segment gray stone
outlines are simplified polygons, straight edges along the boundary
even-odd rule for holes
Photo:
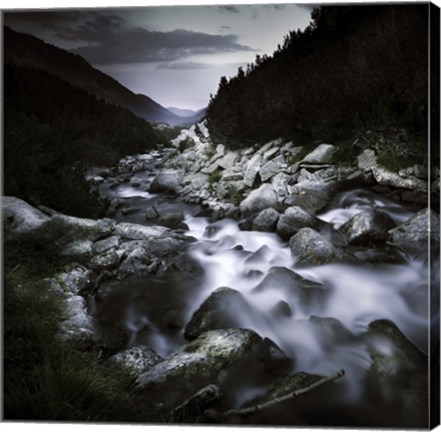
[[[257,346],[262,340],[254,331],[246,329],[228,329],[226,330],[214,330],[204,333],[192,342],[188,343],[144,374],[138,377],[136,383],[138,388],[144,391],[146,402],[154,403],[160,401],[169,407],[174,408],[180,405],[187,399],[206,386],[216,381],[219,372],[228,368],[245,358],[253,348]]]
[[[375,151],[370,149],[366,149],[357,157],[358,167],[362,172],[371,172],[373,168],[377,166],[377,158],[375,154]]]
[[[340,227],[340,231],[344,233],[349,244],[381,243],[387,240],[388,236],[388,231],[396,225],[391,218],[386,213],[373,209],[366,209],[355,215],[342,226]]]
[[[307,227],[317,229],[320,223],[320,220],[306,211],[302,208],[297,206],[287,208],[284,213],[280,218],[277,224],[277,234],[285,240],[288,240],[302,228]]]
[[[439,249],[440,235],[440,227],[439,216],[432,209],[423,209],[404,223],[389,231],[391,242],[411,255],[424,259],[428,259],[428,244],[430,240],[432,253]]]
[[[244,182],[246,186],[251,187],[252,187],[256,179],[256,177],[259,172],[262,161],[262,157],[261,155],[257,153],[250,160],[246,165],[244,171]]]
[[[160,225],[170,228],[176,228],[182,223],[184,219],[184,215],[180,212],[172,212],[161,215],[157,222]]]
[[[278,212],[272,208],[267,209],[263,210],[253,219],[252,226],[252,231],[274,232],[275,230],[280,216]]]
[[[428,180],[428,171],[426,166],[416,164],[412,166],[404,169],[399,170],[398,174],[403,177],[416,177],[420,179],[422,179],[426,181]]]
[[[93,246],[94,252],[98,254],[105,252],[110,249],[113,248],[118,248],[120,244],[120,238],[117,236],[112,236],[105,239],[97,241]]]
[[[268,390],[264,397],[262,401],[263,402],[269,401],[289,394],[295,391],[308,387],[323,378],[323,376],[313,374],[309,374],[304,372],[298,372],[294,374],[287,377],[281,378]]]
[[[25,285],[25,287],[31,290],[39,290],[44,291],[51,296],[55,296],[60,297],[66,295],[62,287],[55,279],[51,278],[45,278],[35,282],[33,282]]]
[[[222,158],[218,160],[217,165],[226,170],[230,170],[234,164],[237,158],[237,152],[228,151]]]
[[[226,182],[233,181],[235,181],[243,179],[243,177],[242,173],[238,172],[230,171],[224,171],[222,174],[222,180]]]
[[[14,197],[4,196],[2,199],[3,226],[4,240],[27,240],[33,238],[38,238],[40,231],[49,220],[49,217],[43,213],[22,200]]]
[[[203,187],[207,185],[208,180],[208,176],[204,174],[200,173],[196,173],[198,174],[191,175],[189,178],[191,186],[193,189],[198,190]]]
[[[319,265],[339,262],[352,261],[342,251],[330,242],[323,236],[311,228],[302,228],[290,239],[289,244],[293,255],[299,264],[308,264]]]
[[[288,193],[288,189],[287,188],[291,180],[291,176],[283,172],[279,172],[272,177],[271,182],[277,194],[280,199],[284,198],[287,194]]]
[[[86,307],[85,300],[80,296],[75,295],[67,297],[64,301],[63,306],[65,319],[61,322],[59,332],[60,337],[64,340],[67,340],[74,344],[75,347],[80,350],[87,349],[94,345],[97,341],[96,329],[93,320],[89,314]]]
[[[188,339],[193,339],[197,337],[202,333],[208,330],[235,328],[240,327],[242,321],[240,317],[252,311],[252,309],[242,294],[235,290],[227,287],[222,287],[215,290],[199,307],[193,315],[191,319],[186,326],[184,332],[184,336]]]
[[[422,416],[416,423],[427,421],[428,386],[427,363],[427,357],[407,339],[394,323],[388,320],[378,320],[369,324],[368,331],[364,336],[364,341],[371,359],[372,363],[365,376],[365,392],[369,402],[382,406],[389,404],[409,416],[415,421],[415,415]]]
[[[86,240],[79,240],[69,243],[65,248],[61,248],[60,255],[67,259],[71,261],[75,261],[83,264],[87,262],[92,257],[93,251],[93,242]]]
[[[373,168],[372,172],[375,179],[379,184],[387,186],[391,186],[395,188],[400,188],[420,191],[425,193],[428,189],[427,181],[414,177],[402,177],[398,174],[387,169],[381,166],[377,166]]]
[[[271,148],[265,152],[264,151],[263,158],[266,162],[267,161],[273,158],[280,150],[280,148],[276,147],[272,147],[274,148]]]
[[[183,177],[183,171],[171,171],[163,171],[157,174],[153,180],[150,186],[150,192],[157,192],[175,195],[180,187]]]
[[[308,320],[312,325],[316,333],[318,338],[322,341],[323,346],[335,347],[336,344],[343,344],[352,342],[355,340],[355,336],[338,320],[334,318],[328,317],[320,317],[313,315]]]
[[[39,233],[40,239],[47,242],[52,242],[52,246],[61,250],[71,243],[75,241],[83,240],[94,241],[112,234],[115,228],[115,221],[108,219],[92,220],[94,219],[79,218],[57,214],[51,217],[50,220]]]
[[[328,144],[320,144],[320,145],[313,150],[313,151],[303,158],[302,163],[321,164],[326,164],[331,162],[334,153],[336,149],[334,145]]]
[[[221,403],[223,396],[222,391],[215,384],[210,384],[200,390],[173,410],[173,417],[176,422],[189,422],[196,423],[200,421],[204,413],[208,410],[217,410]]]
[[[323,284],[308,280],[291,270],[284,267],[277,267],[271,267],[263,280],[257,286],[253,288],[252,293],[258,293],[273,290],[281,290],[288,299],[293,300],[307,310],[319,306],[323,306],[323,302],[327,299],[329,292],[327,288]]]
[[[285,198],[284,203],[289,206],[300,206],[310,213],[314,214],[323,209],[327,205],[328,205],[336,190],[335,183],[328,183],[321,181],[310,181],[306,180],[297,184],[296,184],[289,189],[290,195]]]
[[[277,195],[272,185],[268,184],[262,184],[258,189],[254,190],[250,193],[246,199],[241,202],[240,207],[241,214],[245,217],[253,214],[265,209],[270,208],[276,208],[278,204],[278,200]]]
[[[164,359],[150,348],[142,345],[127,349],[114,355],[105,361],[105,365],[111,367],[116,366],[124,368],[131,374],[135,376],[138,376],[146,372]]]
[[[273,160],[270,160],[262,166],[260,168],[259,173],[262,181],[265,182],[268,180],[280,171],[282,167],[282,165]]]
[[[105,270],[112,270],[116,268],[119,263],[121,258],[119,254],[117,253],[115,248],[106,251],[100,254],[95,256],[90,260],[89,265],[92,270],[98,273]]]
[[[93,272],[81,265],[70,270],[56,275],[55,279],[63,289],[65,293],[77,295],[78,293],[87,291],[91,287],[93,276]]]
[[[169,231],[166,227],[156,226],[146,226],[130,223],[123,222],[116,225],[115,231],[115,235],[127,240],[148,240],[154,238],[159,237],[168,233]]]

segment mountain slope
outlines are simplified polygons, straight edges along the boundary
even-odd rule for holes
[[[174,114],[183,117],[190,117],[196,114],[196,111],[195,111],[188,109],[183,109],[175,107],[167,107],[168,110]]]
[[[189,119],[177,116],[147,96],[135,94],[114,79],[91,66],[87,61],[80,56],[48,44],[33,36],[17,32],[5,26],[4,31],[4,64],[11,64],[45,70],[50,74],[58,76],[73,85],[88,91],[100,98],[128,109],[138,116],[152,122],[161,122],[173,125],[184,125],[189,123]]]
[[[427,28],[428,4],[385,5],[323,6],[313,12],[311,25],[302,31],[291,31],[272,56],[256,56],[256,62],[245,69],[240,68],[237,75],[229,80],[222,76],[217,94],[210,102],[207,112],[208,125],[211,133],[221,141],[241,146],[248,142],[265,142],[276,137],[282,137],[300,142],[312,142],[316,140],[331,140],[336,141],[352,140],[362,132],[370,131],[393,138],[403,131],[410,136],[408,150],[418,154],[419,150],[412,142],[426,143],[424,136],[427,130],[427,89],[428,63]]]

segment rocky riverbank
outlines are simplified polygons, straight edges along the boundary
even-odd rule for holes
[[[302,268],[338,264],[376,267],[385,263],[405,263],[412,259],[427,263],[429,237],[435,253],[439,242],[439,217],[432,210],[424,209],[429,189],[436,194],[439,183],[439,171],[433,171],[429,182],[424,167],[414,166],[396,173],[379,165],[372,149],[361,149],[352,162],[341,164],[336,161],[337,148],[330,144],[320,144],[308,149],[277,140],[258,148],[230,152],[222,145],[213,145],[203,123],[184,131],[172,142],[173,147],[147,155],[126,158],[113,170],[95,169],[89,177],[96,187],[112,192],[125,185],[141,192],[137,196],[147,199],[158,196],[177,200],[178,205],[197,204],[192,213],[211,220],[204,232],[205,239],[215,238],[223,226],[215,224],[226,218],[237,219],[241,230],[275,234],[281,244],[288,245],[294,269],[273,261],[266,273],[257,269],[267,252],[264,248],[251,252],[233,243],[229,248],[255,267],[246,277],[256,281],[252,293],[264,293],[276,287],[296,302],[279,301],[272,313],[280,320],[294,316],[293,303],[308,315],[301,320],[329,356],[333,346],[361,349],[366,355],[362,385],[362,401],[375,411],[391,403],[405,414],[405,425],[423,426],[427,398],[427,358],[388,317],[373,320],[361,332],[348,329],[338,318],[312,315],[318,305],[325,304],[333,291],[328,284],[301,272]],[[26,243],[62,260],[65,269],[33,283],[46,287],[48,293],[61,299],[65,313],[59,328],[59,337],[70,342],[76,350],[92,352],[108,368],[125,368],[134,378],[133,390],[152,419],[183,422],[274,423],[279,417],[288,424],[315,424],[304,408],[283,420],[279,413],[293,411],[287,404],[250,417],[222,417],[222,412],[237,406],[237,387],[260,389],[243,400],[245,406],[267,401],[310,385],[324,376],[307,370],[298,370],[299,355],[288,352],[266,336],[243,324],[243,316],[249,317],[251,324],[269,319],[235,287],[220,286],[189,309],[189,314],[164,313],[158,320],[170,331],[181,336],[177,347],[163,357],[150,346],[133,343],[116,312],[106,330],[95,311],[108,307],[120,280],[134,287],[136,277],[144,275],[152,290],[157,285],[165,297],[186,296],[207,276],[207,270],[191,254],[198,242],[184,213],[163,211],[153,203],[143,207],[142,201],[114,198],[109,218],[98,220],[76,218],[60,214],[44,207],[36,208],[14,197],[2,197],[5,246]],[[423,209],[403,221],[372,200],[339,223],[324,218],[323,214],[338,192],[360,186],[367,187],[401,203],[411,203]],[[346,391],[344,384],[330,383],[316,403],[319,410],[328,407]],[[354,423],[356,415],[350,414],[346,423],[365,425],[366,418]],[[142,224],[123,221],[130,215],[142,218]],[[389,418],[376,424],[392,424]],[[122,292],[121,299],[130,295]]]

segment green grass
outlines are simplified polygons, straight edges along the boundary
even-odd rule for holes
[[[222,176],[221,172],[219,170],[215,170],[209,175],[208,180],[208,187],[209,189],[213,189],[214,188],[214,184],[218,183]]]
[[[233,205],[238,206],[239,206],[243,199],[243,194],[237,190],[234,186],[230,186],[229,191],[229,195],[230,201]]]
[[[107,421],[149,421],[142,413],[133,390],[133,381],[125,372],[106,369],[93,354],[75,351],[69,343],[60,341],[57,335],[59,322],[63,317],[62,299],[50,294],[43,288],[29,283],[51,275],[63,268],[62,264],[45,251],[37,250],[25,245],[15,245],[7,244],[4,250],[4,418],[10,420]]]

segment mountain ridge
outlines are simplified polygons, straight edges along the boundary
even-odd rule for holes
[[[128,109],[136,115],[150,122],[168,123],[172,126],[185,125],[191,124],[194,119],[193,117],[184,118],[174,114],[148,96],[134,93],[113,78],[97,69],[80,56],[48,43],[32,35],[18,32],[4,25],[4,63],[41,69],[59,77],[73,85],[93,93],[96,97]]]

